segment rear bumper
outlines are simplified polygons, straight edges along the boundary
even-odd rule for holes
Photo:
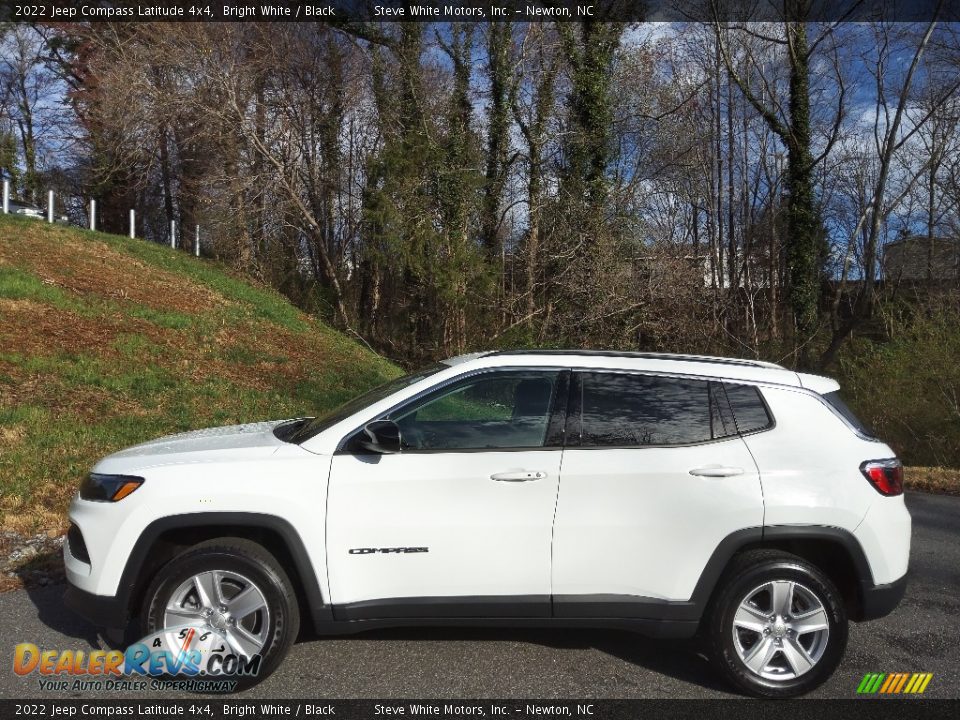
[[[64,598],[65,605],[71,610],[96,626],[102,628],[124,628],[128,622],[126,605],[114,596],[107,596],[97,595],[80,589],[68,583]]]
[[[899,579],[888,584],[864,587],[862,594],[862,605],[859,620],[871,620],[881,618],[890,614],[900,603],[905,594],[907,586],[907,576],[905,575]]]

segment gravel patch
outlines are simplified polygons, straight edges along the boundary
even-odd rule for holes
[[[58,529],[31,535],[25,535],[14,531],[7,530],[0,532],[0,592],[22,587],[34,587],[63,582],[64,576],[61,554],[64,538]]]

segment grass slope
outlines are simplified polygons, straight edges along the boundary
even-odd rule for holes
[[[280,294],[240,278],[224,267],[153,243],[0,215],[0,527],[22,533],[64,530],[66,507],[81,477],[99,457],[128,445],[161,435],[201,427],[317,413],[399,373],[397,368],[359,344],[295,309]]]

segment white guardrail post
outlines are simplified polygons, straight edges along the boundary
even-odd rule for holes
[[[130,208],[129,215],[129,235],[130,239],[135,238],[135,210]]]
[[[89,228],[92,232],[96,230],[96,200],[91,198],[89,206]]]
[[[54,221],[54,192],[49,189],[48,194],[47,220],[51,225]]]
[[[176,249],[176,221],[171,219],[170,224],[170,247]]]
[[[3,214],[9,214],[9,205],[10,187],[10,183],[9,179],[3,179],[2,188],[2,208]]]
[[[195,228],[195,256],[199,258],[200,256],[200,227],[198,223]]]

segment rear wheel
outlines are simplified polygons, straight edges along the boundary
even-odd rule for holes
[[[847,641],[847,617],[840,593],[826,575],[802,558],[783,552],[762,550],[748,552],[737,558],[730,567],[707,616],[706,636],[711,657],[718,670],[738,688],[752,695],[763,697],[791,697],[809,692],[830,677],[841,660]]]
[[[144,635],[153,635],[166,629],[187,626],[197,629],[201,638],[207,633],[223,639],[223,658],[230,654],[247,662],[257,656],[261,658],[257,673],[251,676],[234,676],[239,688],[252,686],[263,680],[276,669],[295,640],[299,629],[299,609],[291,582],[275,558],[258,544],[239,538],[221,538],[198,544],[173,559],[157,573],[146,593],[142,619]]]

